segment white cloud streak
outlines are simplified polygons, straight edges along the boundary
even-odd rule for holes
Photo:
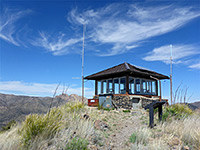
[[[71,10],[68,14],[68,22],[72,24],[73,27],[77,25],[87,24],[87,43],[89,47],[99,46],[107,47],[99,52],[94,50],[97,55],[102,56],[110,56],[122,54],[132,50],[140,46],[142,42],[147,41],[154,37],[168,33],[177,29],[183,26],[190,21],[200,16],[200,11],[190,6],[187,7],[171,5],[165,6],[161,5],[152,7],[148,6],[134,5],[118,3],[119,4],[114,3],[97,9],[89,9],[84,11],[80,13],[77,8]],[[62,55],[72,53],[80,53],[80,51],[82,36],[81,34],[75,35],[77,33],[70,33],[70,37],[67,38],[64,34],[57,36],[52,35],[42,31],[38,36],[34,35],[32,37],[37,36],[30,43],[35,46],[42,47],[48,51],[53,53],[53,55]],[[0,38],[1,38],[15,45],[20,46],[21,40],[17,38],[19,37],[17,30],[19,20],[31,12],[30,10],[16,11],[6,9],[1,13],[0,28]],[[29,39],[27,41],[31,41]]]
[[[74,51],[75,53],[74,46],[77,46],[77,42],[78,43],[83,39],[81,38],[75,38],[67,39],[63,36],[66,36],[63,34],[57,37],[48,35],[43,32],[39,32],[39,37],[35,40],[31,42],[32,44],[33,45],[42,47],[49,51],[53,53],[53,55],[61,55],[70,53]],[[79,50],[81,50],[80,47]]]
[[[139,46],[139,42],[173,31],[181,27],[193,19],[200,16],[200,11],[194,11],[192,7],[176,7],[171,5],[167,6],[148,7],[142,7],[138,5],[134,5],[123,7],[118,4],[113,4],[106,7],[95,10],[91,9],[80,13],[76,10],[78,9],[73,9],[69,14],[69,21],[80,24],[87,23],[91,30],[90,35],[91,41],[96,42],[94,43],[108,44],[112,46],[112,48],[106,52],[99,53],[99,55],[105,56],[109,56],[124,53],[132,49],[127,45],[138,45],[132,48]]]
[[[5,9],[0,15],[0,38],[4,40],[17,46],[20,46],[21,41],[18,37],[17,26],[17,22],[22,18],[26,16],[26,15],[31,13],[31,10],[15,11],[9,9]]]
[[[0,82],[0,92],[6,93],[21,94],[31,95],[38,96],[52,96],[57,86],[57,84],[51,84],[33,83],[29,83],[18,81],[4,81]],[[70,88],[70,85],[67,91],[67,94],[76,94],[81,95],[81,87],[75,87],[75,85],[72,85]],[[85,87],[85,95],[86,97],[90,97],[94,94],[92,89]],[[63,87],[60,86],[60,87],[57,91],[58,94],[61,94],[63,90]]]
[[[198,46],[192,45],[173,45],[172,49],[172,53],[173,63],[183,63],[182,59],[186,59],[191,56],[193,55],[200,54]],[[143,59],[147,61],[161,61],[165,63],[169,63],[170,61],[170,56],[171,54],[170,47],[169,45],[165,45],[154,49],[150,52],[146,54],[146,55]]]
[[[195,69],[199,69],[200,71],[200,62],[198,63],[196,63],[189,66],[189,68]]]

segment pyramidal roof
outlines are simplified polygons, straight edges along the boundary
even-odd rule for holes
[[[159,79],[169,79],[169,77],[153,71],[129,64],[130,63],[124,62],[126,63],[123,63],[113,67],[107,69],[96,73],[85,77],[85,79],[92,80],[97,80],[109,78],[119,77],[125,75],[130,75],[130,76],[143,78],[152,79],[152,77]]]

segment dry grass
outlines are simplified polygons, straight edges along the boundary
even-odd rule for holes
[[[152,134],[151,129],[150,129],[146,127],[144,128],[140,128],[136,130],[136,141],[137,143],[141,143],[145,145],[147,145]]]
[[[9,150],[28,149],[32,150],[55,149],[65,149],[67,143],[69,143],[73,138],[78,137],[82,138],[86,140],[90,140],[94,134],[93,120],[87,120],[82,116],[86,113],[83,103],[69,103],[61,107],[54,108],[48,113],[44,115],[37,115],[35,114],[27,116],[26,120],[18,127],[14,127],[6,132],[0,134],[0,150]]]
[[[18,126],[16,126],[14,127],[9,130],[2,133],[0,133],[0,149],[3,150],[20,150],[20,136],[18,134],[18,130],[20,127]]]
[[[166,132],[172,134],[175,136],[178,136],[184,143],[185,144],[189,146],[193,149],[200,149],[200,116],[199,114],[195,114],[191,116],[181,120],[173,120],[173,121],[169,123],[167,122],[162,125],[162,127],[165,133]]]
[[[83,139],[91,145],[97,145],[97,138],[99,134],[94,128],[94,121],[106,119],[108,124],[113,123],[118,119],[120,120],[124,117],[126,113],[121,112],[109,111],[111,112],[94,109],[90,109],[84,106],[80,103],[70,103],[60,107],[52,109],[49,114],[43,115],[31,115],[27,116],[26,120],[20,125],[13,127],[9,130],[2,133],[0,133],[0,150],[18,150],[22,149],[39,150],[52,150],[56,149],[58,150],[65,149],[67,144],[71,143],[73,139]],[[135,141],[131,145],[132,150],[166,150],[171,149],[175,145],[177,149],[181,149],[183,146],[188,145],[190,149],[196,150],[200,149],[200,115],[196,113],[191,115],[186,118],[177,119],[173,119],[170,121],[159,124],[153,129],[147,127],[142,127],[136,128],[133,133],[136,137]],[[85,114],[88,114],[90,119],[86,119],[82,116]],[[179,142],[173,145],[174,140]],[[142,115],[138,115],[138,121],[141,116]],[[125,119],[128,119],[132,116],[129,116]]]
[[[136,136],[136,142],[132,145],[132,149],[135,150],[167,150],[173,148],[171,147],[176,147],[176,149],[183,149],[181,148],[187,145],[191,149],[195,150],[199,150],[200,148],[200,114],[196,113],[192,115],[178,120],[176,119],[172,119],[171,121],[160,124],[153,129],[148,128],[148,127],[144,128],[140,128],[138,129],[134,132]]]

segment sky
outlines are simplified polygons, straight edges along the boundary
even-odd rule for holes
[[[84,76],[89,75],[124,62],[143,67],[170,76],[170,45],[172,45],[173,71],[173,94],[182,95],[187,91],[188,102],[200,100],[200,0],[160,1],[155,0],[141,1],[102,1],[98,0],[86,1],[77,0],[75,1],[53,0],[49,1],[45,0],[38,1],[0,0],[0,93],[39,96],[52,96],[58,84],[60,84],[57,94],[61,94],[64,90],[68,94],[76,94],[81,95],[81,61],[83,33],[83,23],[86,27],[85,38]],[[85,96],[89,98],[94,95],[94,81],[89,81],[85,80]],[[162,95],[165,99],[170,97],[169,86],[169,80],[162,80]],[[179,86],[178,92],[176,92]]]

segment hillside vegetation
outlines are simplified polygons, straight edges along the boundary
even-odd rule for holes
[[[54,98],[53,101],[52,101],[52,97],[37,97],[23,96],[19,96],[7,94],[1,94],[0,92],[0,129],[11,121],[14,120],[18,122],[24,121],[26,115],[33,114],[33,113],[42,114],[47,113],[51,103],[52,102],[52,107],[59,106],[65,104],[66,102],[73,101],[81,101],[81,97],[75,94],[69,95],[66,94],[60,95]]]
[[[169,150],[171,149],[176,150],[183,149],[200,150],[200,114],[191,110],[185,105],[181,105],[177,104],[164,109],[162,122],[158,122],[157,118],[157,114],[155,114],[155,121],[156,125],[152,130],[148,126],[148,112],[143,109],[134,109],[130,111],[103,109],[98,110],[97,108],[93,108],[86,106],[79,102],[69,102],[57,108],[53,108],[48,114],[31,114],[27,116],[25,121],[20,124],[15,124],[8,130],[0,133],[0,149],[5,150],[19,150],[23,149],[32,150],[56,150],[54,149],[63,150],[85,150],[90,149],[95,150],[100,149],[104,150],[108,149],[119,150],[123,149],[142,150]]]

